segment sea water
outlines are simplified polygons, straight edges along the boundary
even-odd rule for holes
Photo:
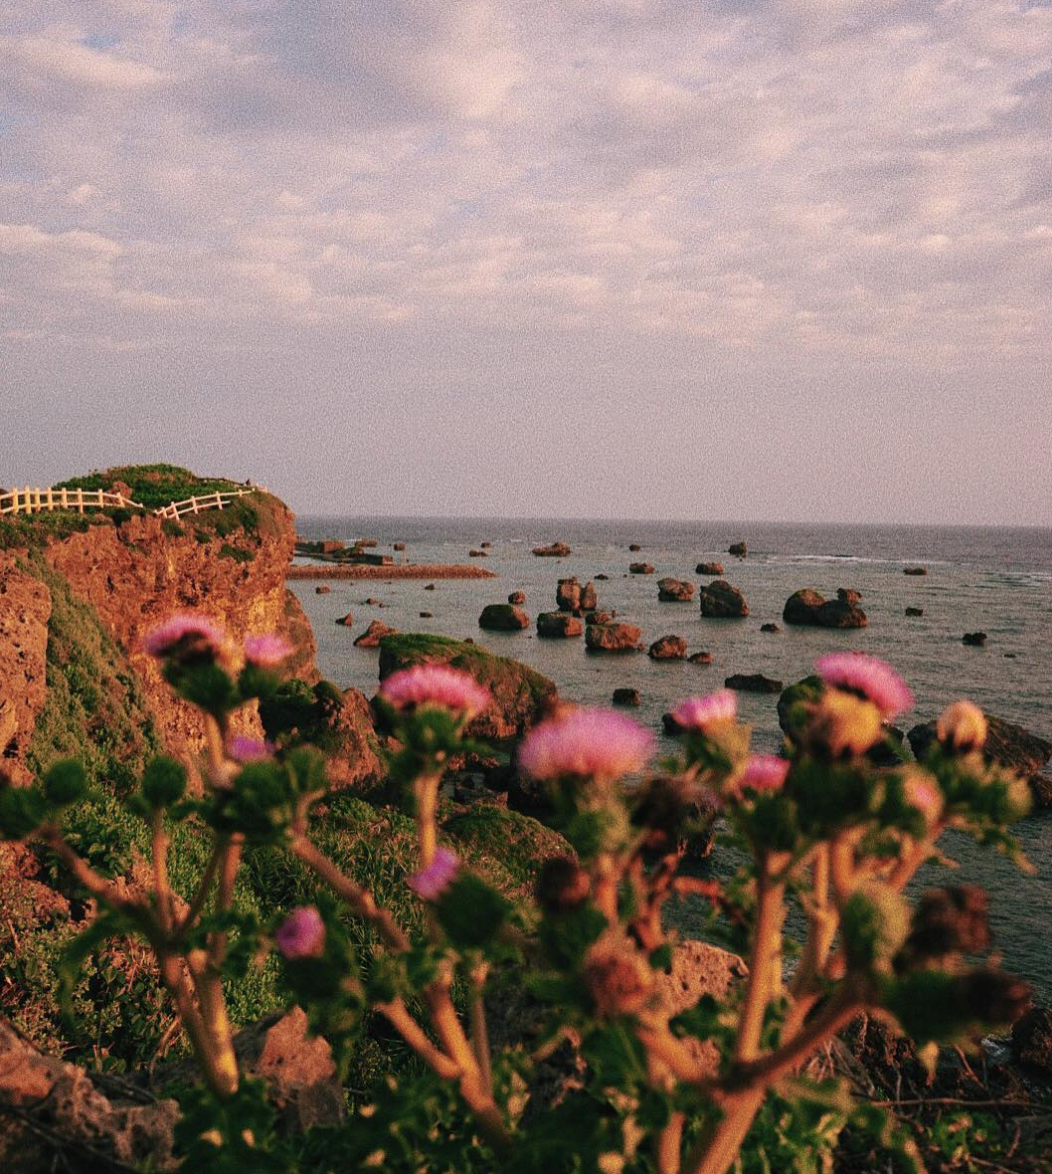
[[[354,686],[370,696],[376,691],[378,651],[354,648],[353,641],[374,618],[404,632],[426,632],[474,640],[497,653],[520,660],[551,678],[565,698],[589,705],[609,704],[614,687],[636,687],[643,702],[633,715],[660,734],[662,715],[684,697],[718,689],[732,673],[760,673],[788,684],[809,674],[818,655],[831,650],[856,649],[887,659],[916,693],[916,708],[900,720],[905,727],[935,717],[949,701],[966,696],[986,710],[1052,740],[1052,529],[588,521],[331,517],[298,519],[298,532],[308,538],[375,538],[385,554],[397,540],[408,545],[404,557],[415,564],[471,563],[497,573],[493,580],[436,580],[432,591],[423,580],[332,580],[330,594],[315,594],[316,581],[291,582],[314,628],[321,672],[343,688]],[[1045,1002],[1052,998],[1052,813],[1030,817],[1016,831],[1038,875],[1023,876],[1007,861],[953,833],[943,843],[960,868],[927,865],[919,884],[981,883],[990,894],[992,927],[1006,966],[1031,981]],[[690,652],[711,652],[711,665],[651,661],[645,654],[597,655],[586,653],[583,640],[538,640],[534,628],[514,633],[481,632],[477,620],[483,607],[522,589],[529,616],[554,609],[557,579],[574,575],[583,583],[601,573],[610,579],[596,582],[599,607],[641,628],[646,645],[667,633],[686,637]],[[702,619],[698,603],[659,603],[657,581],[664,575],[705,584],[694,566],[707,561],[723,562],[726,579],[743,592],[751,614],[744,620]],[[869,627],[845,631],[785,626],[780,616],[788,595],[807,586],[833,599],[839,586],[860,591]],[[754,748],[774,752],[780,744],[775,695],[739,694],[739,715],[754,727]],[[570,544],[573,554],[563,559],[535,557],[531,548],[557,540]],[[963,646],[961,635],[980,629],[989,635],[985,648]],[[743,539],[749,546],[744,561],[727,554],[729,544]],[[629,574],[630,562],[652,563],[654,575]],[[485,541],[492,543],[484,560],[468,558]],[[686,932],[701,911],[680,911]],[[905,576],[903,568],[924,565],[927,576]],[[355,619],[349,629],[334,622],[350,611]],[[781,633],[761,633],[764,622],[779,623]],[[906,617],[906,606],[924,608],[922,617]],[[382,601],[383,609],[363,603],[368,596]]]

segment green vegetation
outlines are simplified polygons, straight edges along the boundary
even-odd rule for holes
[[[219,553],[220,557],[227,558],[239,563],[246,563],[254,561],[256,555],[251,551],[233,546],[228,543],[224,543],[221,547]]]
[[[108,490],[119,481],[132,489],[132,499],[150,510],[191,497],[232,490],[238,487],[236,483],[226,478],[202,478],[184,468],[167,464],[152,464],[116,467],[103,471],[96,471],[60,482],[54,488],[94,490]]]
[[[53,512],[44,512],[32,515],[6,515],[0,518],[0,549],[40,549],[55,541],[60,541],[76,533],[84,532],[96,525],[112,525],[111,519],[102,511],[83,515],[65,511]]]

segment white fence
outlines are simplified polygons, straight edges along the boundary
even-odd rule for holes
[[[83,514],[86,509],[125,508],[144,510],[143,506],[117,493],[100,490],[26,488],[0,494],[0,515],[27,514],[53,510],[72,510]],[[223,509],[235,499],[262,490],[259,486],[196,496],[153,510],[153,514],[168,519],[177,519],[182,516]]]

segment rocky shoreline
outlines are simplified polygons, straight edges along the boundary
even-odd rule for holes
[[[478,579],[497,578],[496,573],[474,565],[445,564],[441,565],[415,564],[393,565],[348,564],[307,565],[290,564],[285,574],[286,580],[321,580],[338,579],[361,580]]]

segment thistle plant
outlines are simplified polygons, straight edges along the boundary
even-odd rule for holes
[[[687,700],[677,708],[678,751],[655,763],[653,735],[623,715],[563,706],[524,737],[518,766],[549,790],[553,818],[572,849],[539,868],[534,902],[518,906],[469,869],[442,840],[440,782],[459,756],[479,750],[467,729],[492,699],[470,676],[448,667],[419,666],[389,676],[378,693],[398,746],[389,770],[416,822],[417,868],[405,881],[423,907],[422,932],[412,932],[316,845],[311,812],[326,793],[324,760],[309,749],[284,749],[230,736],[233,711],[274,694],[287,646],[277,637],[252,637],[239,651],[213,623],[184,615],[150,634],[145,642],[177,694],[203,711],[207,732],[199,795],[188,793],[186,770],[167,758],[151,763],[130,803],[151,829],[152,882],[133,892],[96,873],[63,838],[63,813],[84,796],[84,777],[74,763],[58,763],[34,788],[0,790],[0,830],[6,837],[38,841],[53,852],[98,904],[98,916],[75,948],[82,954],[108,934],[139,934],[149,945],[201,1070],[205,1091],[189,1103],[181,1141],[189,1160],[208,1152],[213,1168],[278,1168],[292,1160],[268,1137],[262,1092],[239,1075],[222,984],[271,949],[281,954],[287,988],[342,1059],[377,1015],[417,1059],[416,1076],[379,1090],[343,1127],[324,1168],[641,1172],[648,1174],[723,1174],[742,1155],[758,1169],[778,1167],[777,1145],[795,1145],[794,1168],[814,1170],[847,1121],[876,1131],[915,1165],[920,1161],[908,1137],[872,1108],[856,1108],[836,1085],[807,1078],[806,1061],[861,1012],[877,1015],[930,1051],[942,1042],[962,1043],[1016,1018],[1027,1001],[1026,987],[993,964],[965,961],[990,946],[983,897],[965,886],[929,892],[912,906],[904,892],[947,828],[957,828],[1025,863],[1007,829],[1029,809],[1027,784],[984,761],[985,718],[967,701],[948,707],[924,763],[897,761],[886,724],[913,703],[908,689],[889,666],[867,656],[834,653],[817,661],[818,683],[799,693],[782,756],[754,753],[730,691]],[[665,919],[667,905],[694,894],[709,902],[713,929],[747,958],[748,976],[724,1001],[706,995],[684,1013],[672,1014],[658,992],[678,941]],[[276,912],[267,925],[234,914],[232,896],[245,845],[268,844],[299,860],[320,884],[316,903]],[[527,1049],[492,1047],[487,991],[516,984],[543,1009],[543,1028]],[[684,839],[714,811],[743,864],[725,884],[683,872]],[[185,902],[173,892],[167,873],[169,828],[181,820],[197,820],[213,847],[195,893]],[[561,1046],[573,1049],[578,1076],[555,1105],[543,1106],[535,1085],[547,1059]],[[352,917],[374,930],[376,950],[356,952],[345,929]],[[782,926],[794,906],[807,922],[802,942],[787,941]],[[779,1141],[763,1133],[765,1104],[782,1109]]]

